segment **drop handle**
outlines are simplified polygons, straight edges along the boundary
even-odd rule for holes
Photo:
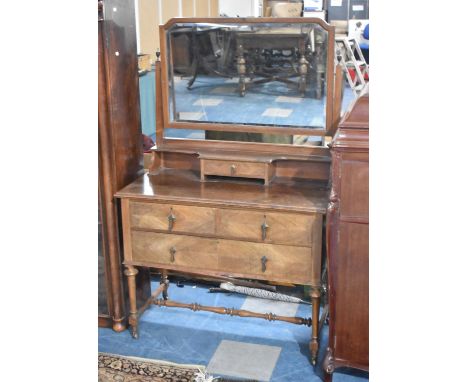
[[[269,226],[266,221],[266,216],[262,225],[261,224],[262,236],[262,240],[264,241],[266,240],[267,230],[269,227]]]
[[[174,223],[176,220],[176,218],[173,212],[172,208],[171,207],[170,213],[167,217],[168,221],[168,230],[171,231],[172,231],[174,224]]]
[[[171,247],[169,251],[171,256],[170,257],[170,261],[173,262],[175,261],[176,248],[175,247]]]
[[[266,256],[263,256],[261,259],[262,269],[263,274],[266,270],[266,263],[268,260]]]

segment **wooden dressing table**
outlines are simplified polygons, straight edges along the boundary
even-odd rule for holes
[[[157,146],[153,150],[153,161],[149,172],[115,194],[121,201],[125,274],[128,280],[130,300],[130,324],[133,337],[138,338],[138,318],[150,304],[169,307],[178,307],[244,317],[257,317],[272,321],[278,320],[312,327],[310,347],[312,364],[316,363],[318,348],[324,217],[327,209],[329,189],[330,154],[327,146],[273,144],[202,139],[198,140],[170,138],[169,129],[193,129],[238,132],[259,132],[271,134],[299,134],[323,136],[332,134],[333,54],[334,29],[320,19],[264,19],[224,18],[220,19],[172,19],[160,27],[161,45],[161,61],[156,62],[157,126]],[[175,103],[173,75],[171,64],[171,32],[192,23],[220,23],[226,25],[274,23],[278,27],[284,25],[309,24],[328,33],[327,90],[324,105],[327,124],[322,128],[215,123],[179,121],[173,117],[180,106]],[[312,317],[286,317],[221,307],[211,307],[175,302],[168,298],[168,272],[215,277],[226,276],[277,283],[285,283],[311,286]],[[135,292],[135,278],[140,267],[158,269],[162,275],[160,286],[144,306],[137,311]],[[242,102],[246,99],[236,96]]]

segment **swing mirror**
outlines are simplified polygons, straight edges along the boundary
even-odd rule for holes
[[[288,19],[280,18],[255,19],[233,18],[217,18],[213,19],[172,19],[161,28],[162,73],[165,138],[184,138],[204,140],[222,140],[290,144],[317,144],[330,128],[331,121],[333,78],[333,51],[334,29],[321,19],[301,18]]]

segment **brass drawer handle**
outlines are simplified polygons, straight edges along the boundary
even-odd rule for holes
[[[233,164],[230,166],[231,176],[235,175],[236,170],[236,166],[237,165]]]
[[[264,216],[264,221],[262,225],[261,224],[262,235],[262,239],[263,241],[266,240],[267,228],[268,230],[269,226],[266,221],[266,216]]]
[[[167,218],[168,220],[168,230],[171,231],[172,231],[174,224],[174,223],[176,220],[176,218],[173,212],[172,208],[171,206],[170,213]]]
[[[171,247],[169,251],[171,256],[170,259],[171,262],[174,262],[175,260],[176,249],[173,245],[173,247]]]
[[[268,260],[266,256],[264,256],[261,258],[262,268],[262,269],[263,274],[266,270],[266,263]]]

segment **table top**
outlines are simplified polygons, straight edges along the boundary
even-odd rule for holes
[[[328,187],[322,182],[294,182],[281,179],[276,179],[268,186],[253,181],[213,180],[201,182],[198,174],[192,171],[172,170],[168,169],[153,175],[147,173],[140,177],[117,193],[116,198],[147,199],[188,204],[202,204],[212,206],[235,206],[244,208],[277,210],[288,212],[317,213],[325,214],[328,203]]]

